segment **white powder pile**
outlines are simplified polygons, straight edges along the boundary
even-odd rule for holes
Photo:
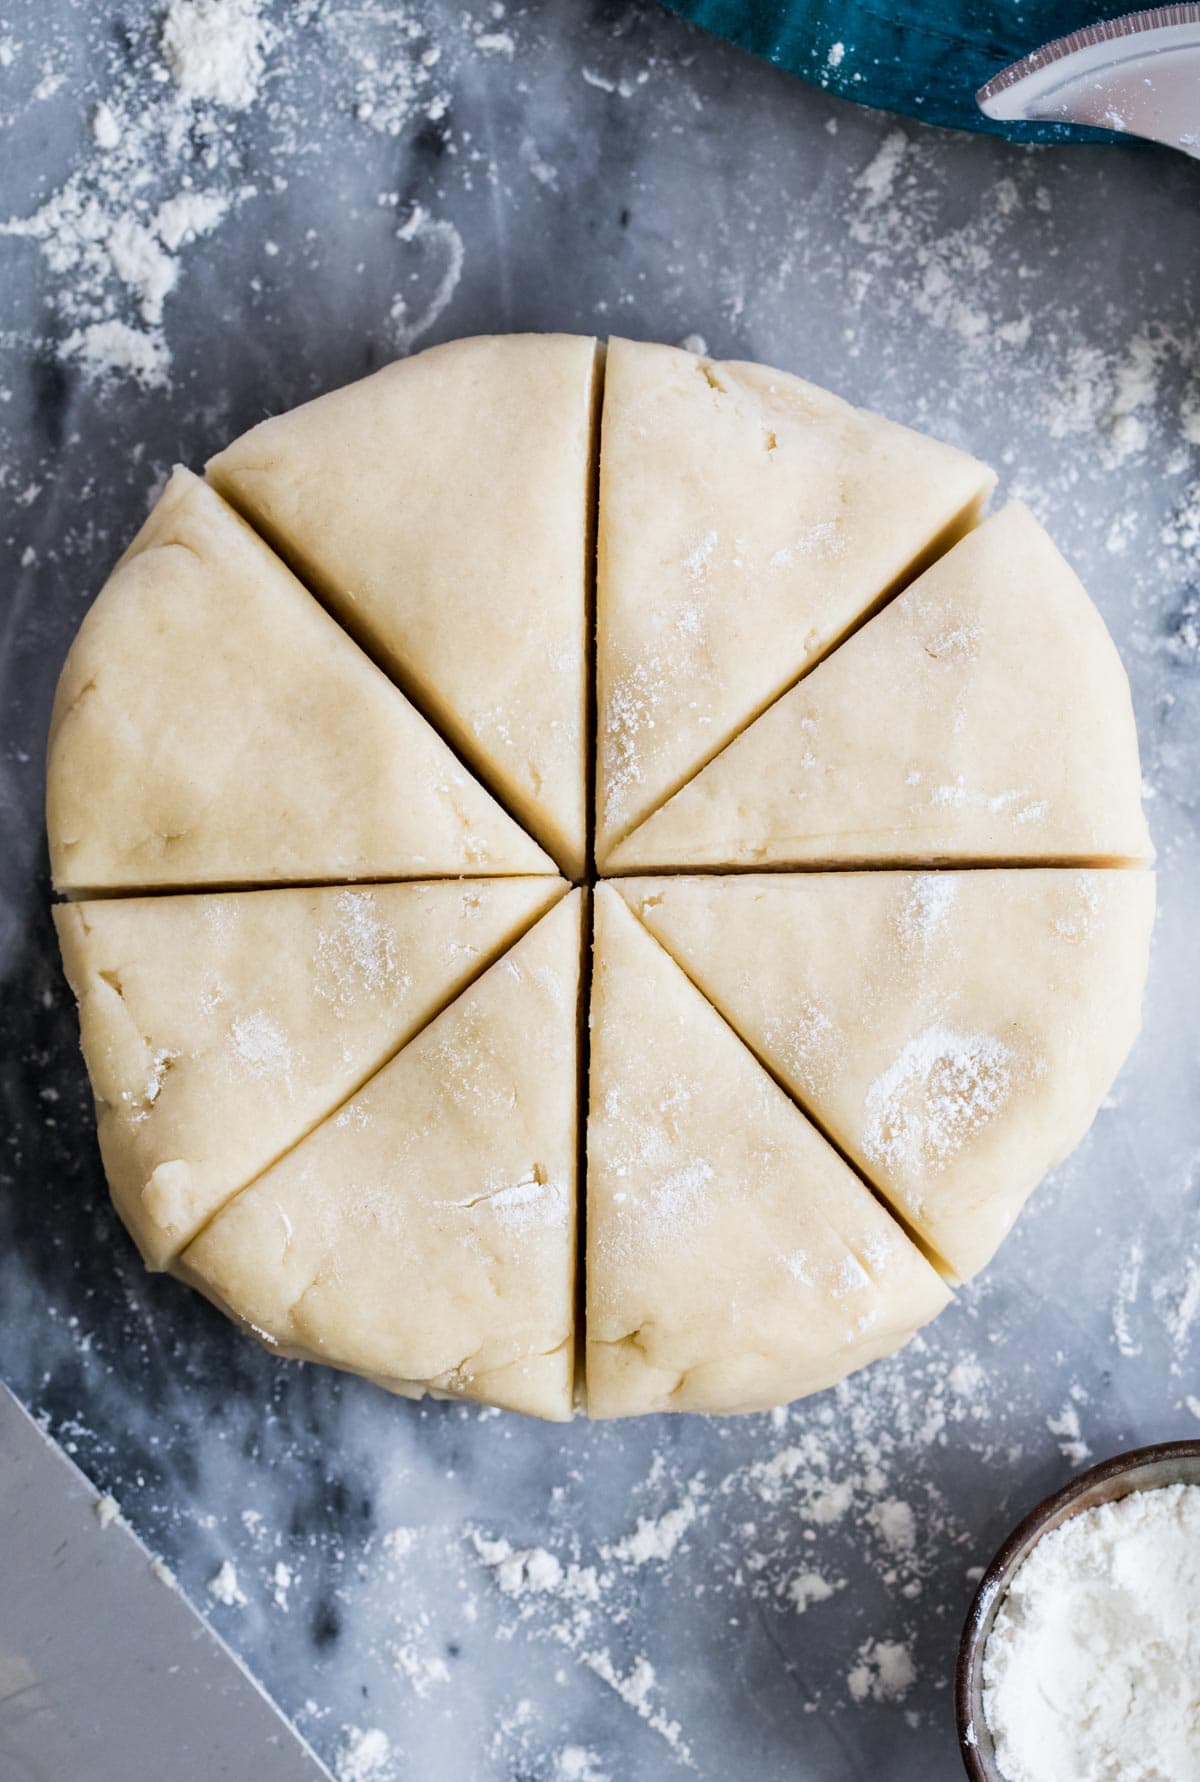
[[[1005,1782],[1177,1782],[1200,1775],[1200,1486],[1179,1485],[1141,1492],[1078,1514],[1040,1540],[1017,1573],[999,1610],[984,1656],[984,1710]]]

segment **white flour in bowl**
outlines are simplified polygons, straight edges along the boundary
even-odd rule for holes
[[[1200,1486],[1178,1485],[1132,1493],[1117,1502],[1082,1511],[1040,1539],[1016,1574],[999,1609],[984,1655],[984,1714],[995,1745],[998,1767],[1006,1782],[1181,1782],[1200,1776]]]

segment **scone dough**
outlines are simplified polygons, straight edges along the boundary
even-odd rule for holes
[[[587,1397],[593,1418],[666,1410],[743,1411],[762,1409],[820,1389],[899,1346],[948,1302],[946,1286],[898,1226],[779,1088],[626,906],[615,887],[596,891],[587,1168]]]
[[[610,873],[663,867],[881,863],[904,864],[1063,860],[1106,864],[1147,861],[1152,853],[1142,807],[1137,739],[1127,679],[1103,620],[1055,546],[1025,508],[1015,503],[979,526],[788,693],[607,858]]]
[[[611,342],[597,430],[602,351],[590,338],[485,336],[431,349],[253,429],[209,462],[207,482],[179,469],[84,621],[60,678],[49,742],[47,818],[64,964],[77,997],[105,1167],[117,1208],[151,1268],[171,1268],[277,1352],[344,1367],[399,1393],[473,1399],[559,1420],[572,1414],[578,1345],[591,1415],[759,1410],[820,1389],[906,1342],[990,1256],[1040,1177],[1082,1137],[1137,1030],[1154,897],[1129,684],[1100,616],[1047,536],[1020,505],[979,523],[993,474],[973,459],[780,372],[627,341]],[[587,1256],[576,1266],[576,1176],[586,1147]]]
[[[244,885],[380,877],[551,872],[554,864],[469,774],[434,730],[211,488],[180,468],[84,620],[60,677],[51,724],[47,771],[47,819],[54,884],[67,891]]]
[[[574,1347],[577,1055],[582,892],[572,892],[399,1053],[339,1112],[224,1208],[182,1254],[178,1270],[273,1348],[369,1375],[395,1392],[471,1398],[555,1420],[571,1415]]]
[[[338,1106],[566,890],[561,878],[527,878],[78,901],[55,910],[66,975],[78,1001],[83,1049],[96,1102],[99,1143],[114,1202],[150,1268],[163,1268],[209,1217]]]
[[[261,424],[213,458],[206,473],[219,490],[250,519],[420,706],[570,877],[582,877],[587,857],[585,727],[588,670],[587,599],[595,341],[569,335],[512,335],[459,340],[387,366],[372,376]]]
[[[613,845],[684,783],[851,626],[974,518],[995,481],[989,469],[959,451],[862,410],[787,374],[754,364],[714,364],[674,348],[614,339],[608,347],[603,407],[598,530],[597,635],[598,700],[596,857],[602,868]]]
[[[953,1274],[965,1280],[988,1261],[1036,1184],[1083,1138],[1138,1032],[1156,887],[1148,871],[1027,870],[912,873],[887,872],[644,879],[618,882],[630,905],[745,1040]]]

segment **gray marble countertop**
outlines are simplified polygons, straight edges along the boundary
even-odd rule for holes
[[[99,1483],[346,1782],[625,1782],[631,1778],[947,1782],[959,1773],[948,1684],[973,1574],[1024,1508],[1092,1456],[1200,1429],[1200,1162],[1197,766],[1200,761],[1200,168],[1141,148],[1018,149],[857,111],[778,75],[648,3],[383,0],[206,1],[244,45],[238,76],[164,61],[158,5],[0,0],[0,540],[5,566],[0,624],[0,1372]],[[626,331],[789,367],[989,457],[1053,530],[1104,611],[1131,671],[1160,867],[1160,907],[1142,1040],[1086,1142],[1043,1188],[994,1264],[906,1354],[817,1399],[770,1417],[551,1428],[458,1407],[395,1403],[366,1384],[269,1358],[174,1282],[145,1276],[105,1202],[72,1008],[52,945],[41,813],[41,755],[54,683],[69,636],[172,460],[193,463],[253,420],[437,338],[511,328]],[[208,1588],[228,1560],[237,1588]]]

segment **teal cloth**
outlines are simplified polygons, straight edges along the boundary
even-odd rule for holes
[[[976,107],[973,93],[1001,68],[1044,43],[1091,23],[1130,11],[1137,1],[1069,0],[881,0],[693,0],[666,0],[673,10],[746,49],[846,99],[919,118],[933,124],[994,133],[1025,141],[1112,140],[1111,133],[1071,126],[998,122],[986,118]]]

